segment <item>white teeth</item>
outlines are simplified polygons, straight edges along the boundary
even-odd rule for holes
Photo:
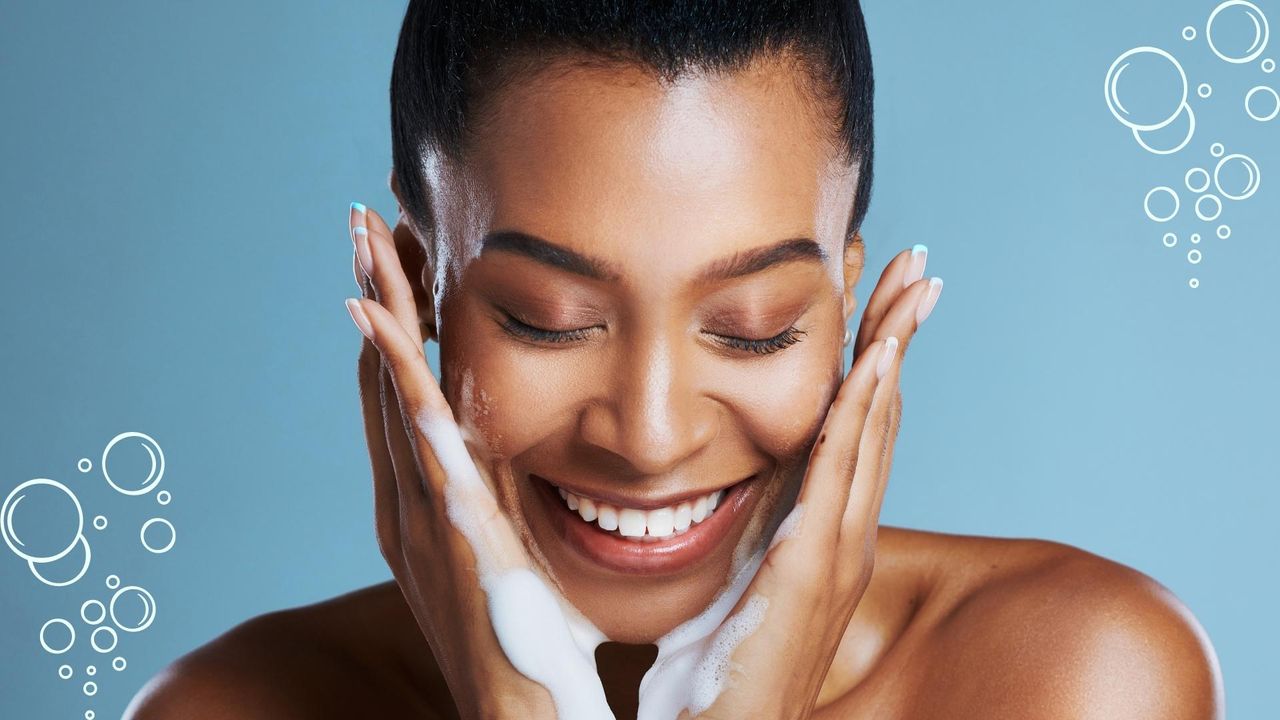
[[[601,503],[598,507],[598,525],[603,530],[612,532],[618,530],[619,524],[619,519],[616,509],[611,506]]]
[[[576,495],[561,488],[556,488],[566,505],[586,522],[597,524],[601,530],[634,540],[653,541],[687,532],[693,525],[701,522],[711,516],[720,503],[727,491],[722,489],[677,505],[649,510],[618,508],[607,503]]]
[[[625,508],[619,510],[618,517],[618,528],[620,533],[625,537],[640,537],[645,534],[646,524],[646,512],[635,509]]]
[[[591,522],[595,521],[598,515],[597,507],[594,501],[584,497],[579,499],[579,504],[578,511],[583,520],[587,522]]]
[[[655,537],[666,537],[674,533],[674,513],[673,509],[668,507],[651,510],[647,514],[647,522],[648,534]]]

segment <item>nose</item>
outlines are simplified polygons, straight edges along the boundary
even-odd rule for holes
[[[654,475],[669,471],[712,442],[719,432],[719,407],[715,400],[701,392],[696,370],[683,361],[670,343],[647,343],[640,352],[620,352],[603,384],[607,396],[588,404],[581,417],[580,435],[586,442],[605,449],[625,459],[639,474]]]

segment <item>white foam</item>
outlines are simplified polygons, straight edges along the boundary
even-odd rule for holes
[[[731,655],[740,643],[757,629],[763,620],[768,606],[768,598],[758,593],[753,593],[738,612],[728,618],[712,640],[693,674],[689,700],[686,708],[695,716],[704,712],[712,705],[729,682],[732,673],[737,665],[731,661]]]

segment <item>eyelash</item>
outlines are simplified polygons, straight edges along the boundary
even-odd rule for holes
[[[720,342],[732,348],[762,355],[774,353],[798,343],[807,332],[794,326],[771,338],[761,339],[748,339],[716,335]],[[540,342],[559,343],[568,343],[583,339],[591,328],[579,329],[568,331],[552,331],[534,327],[507,314],[506,320],[501,325],[509,333],[515,336]]]

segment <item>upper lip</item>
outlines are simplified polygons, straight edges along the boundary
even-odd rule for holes
[[[571,484],[565,484],[558,480],[552,480],[535,473],[533,476],[556,487],[561,488],[576,495],[598,501],[607,503],[616,507],[649,510],[677,505],[686,501],[691,501],[719,490],[731,487],[745,480],[752,478],[755,474],[744,476],[728,484],[708,489],[693,490],[663,497],[628,497],[609,491],[582,490]]]

